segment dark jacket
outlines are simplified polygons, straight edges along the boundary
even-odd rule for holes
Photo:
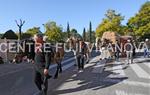
[[[133,52],[134,46],[131,42],[129,42],[127,43],[125,49],[126,47],[126,51],[130,51]]]
[[[49,52],[45,52],[43,48],[42,49],[41,48],[42,52],[37,52],[35,53],[34,62],[35,60],[35,65],[39,68],[43,68],[48,69],[51,62],[51,56],[52,52],[51,54],[52,50],[51,48],[47,48],[47,50],[45,51],[49,50],[47,51],[51,51]]]

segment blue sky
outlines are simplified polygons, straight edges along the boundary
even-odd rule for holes
[[[136,14],[140,8],[142,4],[149,0],[0,0],[0,33],[4,32],[10,29],[11,29],[17,32],[18,28],[16,25],[14,20],[19,20],[20,18],[26,21],[22,29],[24,31],[35,26],[36,26],[40,27],[41,31],[44,31],[44,27],[41,25],[51,20],[52,21],[56,21],[58,25],[62,25],[64,30],[66,30],[67,22],[69,22],[71,28],[76,28],[81,35],[84,27],[88,29],[90,20],[92,23],[93,29],[94,31],[100,22],[101,24],[101,22],[104,17],[104,15],[108,9],[113,9],[125,16],[125,20],[121,23],[125,25],[128,19]]]

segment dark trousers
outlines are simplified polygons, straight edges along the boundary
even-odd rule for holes
[[[80,54],[77,56],[78,69],[84,69],[84,55]]]
[[[43,91],[44,95],[48,94],[47,93],[48,85],[48,80],[44,75],[43,71],[45,70],[43,69],[38,69],[40,70],[35,70],[34,77],[34,81],[37,87],[40,91]],[[44,88],[42,90],[42,86],[43,84]]]
[[[57,62],[57,68],[54,78],[57,78],[59,73],[63,72],[62,71],[62,67],[61,62],[62,61]]]
[[[115,52],[115,60],[118,61],[119,61],[119,52]]]

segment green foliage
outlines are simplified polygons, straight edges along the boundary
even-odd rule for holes
[[[86,40],[86,29],[84,27],[82,37],[85,42]]]
[[[57,25],[56,22],[52,21],[50,21],[46,23],[45,26],[46,30],[45,35],[48,36],[48,40],[52,42],[59,42],[63,40],[62,33],[62,27]]]
[[[70,34],[70,36],[77,38],[82,38],[80,34],[78,33],[76,29],[72,28],[74,29],[71,29]]]
[[[92,42],[92,23],[90,21],[89,28],[89,32],[90,42]]]
[[[137,39],[141,39],[146,37],[150,38],[150,1],[148,1],[144,4],[143,4],[139,11],[134,17],[130,18],[128,22],[128,27],[129,25],[132,29],[135,35],[136,37],[137,35]]]
[[[121,30],[122,27],[121,22],[124,18],[124,17],[120,15],[122,14],[118,14],[114,11],[116,10],[107,10],[107,13],[104,15],[107,17],[103,19],[102,23],[100,23],[96,29],[96,37],[101,37],[104,32],[108,31],[112,31],[116,32],[120,34],[124,34]]]
[[[36,34],[41,33],[40,28],[41,27],[34,27],[32,28],[31,28],[27,30],[25,36],[26,34],[29,35],[34,36]]]
[[[33,36],[29,33],[22,33],[22,39],[27,39],[32,37]]]
[[[96,37],[95,36],[95,32],[94,31],[90,32],[88,32],[90,31],[86,32],[86,41],[89,42],[95,42]],[[90,37],[91,35],[91,39]]]
[[[66,32],[62,32],[62,41],[65,42],[67,41],[68,37],[68,33]]]
[[[68,22],[67,25],[67,37],[70,38],[70,27]]]
[[[121,27],[121,31],[125,33],[123,34],[126,35],[134,36],[133,31],[131,27],[126,25],[122,25]]]
[[[14,31],[10,30],[7,31],[3,34],[2,39],[6,38],[7,39],[18,39],[18,37],[15,33]]]

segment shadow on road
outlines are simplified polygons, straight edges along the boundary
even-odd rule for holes
[[[113,77],[115,78],[111,78],[108,76],[114,73],[110,71],[103,71],[103,73],[94,73],[92,72],[93,68],[93,64],[92,66],[90,66],[84,69],[84,71],[80,73],[76,71],[68,71],[70,72],[69,76],[63,75],[60,76],[59,79],[56,80],[52,82],[54,84],[50,84],[48,85],[52,87],[49,88],[49,95],[56,95],[65,94],[63,95],[70,94],[76,92],[77,92],[89,89],[96,90],[102,89],[119,83],[123,81],[124,80],[129,79],[126,77],[121,77],[119,78],[115,77],[117,78]],[[63,83],[64,84],[68,82],[72,82],[76,84],[70,84],[70,85],[66,87],[63,87]],[[77,76],[74,76],[75,75]],[[76,85],[78,86],[75,86]]]

